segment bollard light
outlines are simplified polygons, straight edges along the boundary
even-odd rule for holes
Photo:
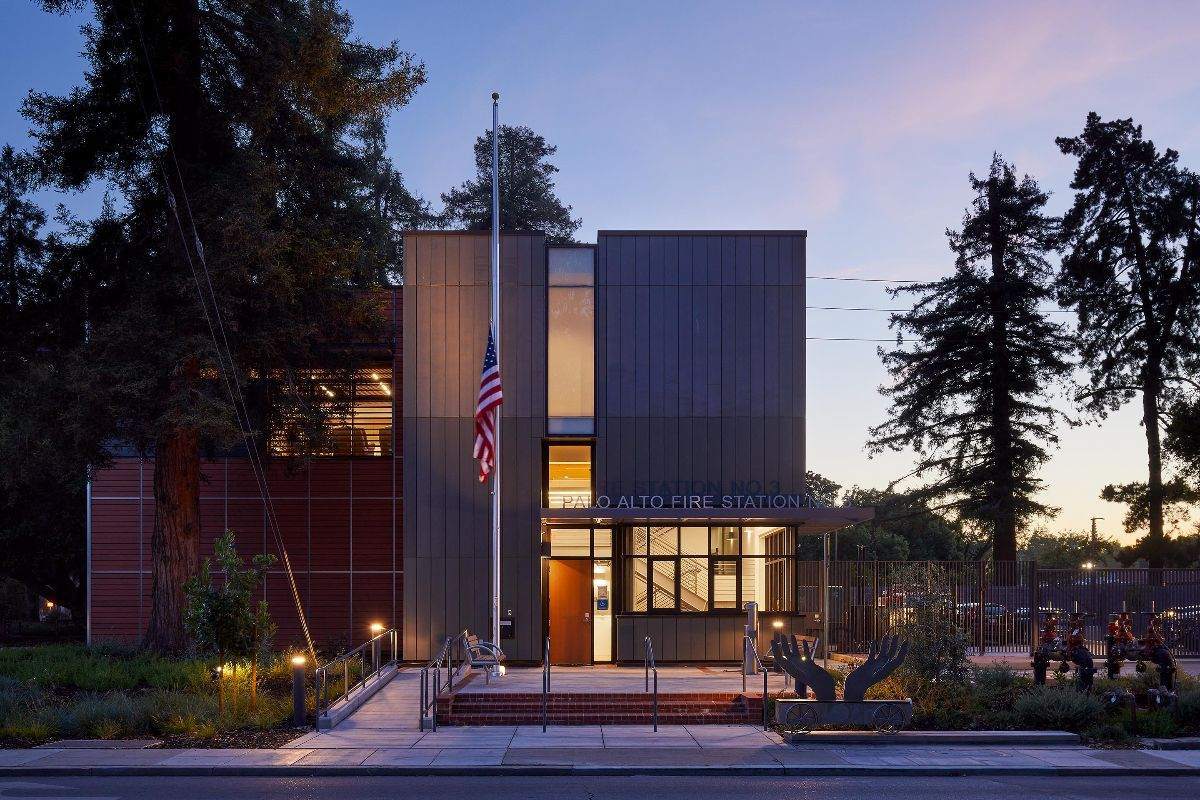
[[[381,623],[376,622],[369,625],[372,639],[371,646],[372,672],[378,672],[381,665],[381,643],[378,638],[385,628]]]
[[[302,727],[306,725],[306,707],[305,674],[306,658],[302,655],[297,655],[292,658],[293,725],[297,727]]]

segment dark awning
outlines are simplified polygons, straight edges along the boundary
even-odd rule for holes
[[[875,515],[874,507],[847,507],[791,508],[686,508],[672,509],[591,507],[587,508],[543,508],[541,514],[543,523],[559,525],[651,524],[708,526],[716,525],[792,526],[803,534],[822,534],[873,519]]]

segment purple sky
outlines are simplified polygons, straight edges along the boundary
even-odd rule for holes
[[[612,2],[598,3],[412,4],[383,0],[343,0],[368,41],[395,39],[427,63],[430,82],[391,120],[391,152],[413,189],[432,198],[473,171],[471,142],[489,123],[489,93],[502,92],[502,120],[531,126],[558,146],[559,192],[583,219],[582,240],[593,240],[597,228],[807,228],[810,274],[908,278],[935,278],[953,265],[942,231],[958,223],[968,199],[967,172],[985,170],[995,149],[1051,190],[1054,212],[1068,205],[1071,162],[1059,154],[1052,138],[1078,132],[1088,111],[1136,118],[1156,142],[1181,150],[1183,163],[1200,169],[1200,5],[1193,3],[780,3]],[[885,405],[875,388],[885,379],[872,343],[809,342],[809,466],[847,484],[880,485],[908,471],[909,458],[899,454],[868,460],[863,450],[867,427],[882,419]],[[1046,500],[1064,509],[1050,527],[1084,529],[1090,516],[1105,516],[1101,531],[1117,534],[1123,510],[1096,497],[1104,483],[1145,479],[1145,449],[1136,409],[1128,406],[1104,424],[1062,431],[1062,446],[1045,470]],[[79,80],[79,19],[50,17],[23,0],[4,0],[0,13],[5,68],[0,73],[0,139],[22,146],[27,126],[17,111],[28,88],[62,92]],[[810,311],[810,336],[888,336],[884,313]],[[880,285],[812,281],[809,296],[812,305],[891,306]],[[94,195],[68,201],[82,210],[95,206]]]

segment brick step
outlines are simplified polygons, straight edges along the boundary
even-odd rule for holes
[[[541,723],[541,712],[537,714],[468,715],[452,714],[445,716],[439,714],[439,724],[453,726],[537,725]],[[653,718],[651,714],[609,715],[555,715],[547,714],[547,723],[557,725],[651,725]],[[757,724],[761,722],[761,715],[731,715],[719,714],[695,716],[659,713],[659,725],[706,724]]]

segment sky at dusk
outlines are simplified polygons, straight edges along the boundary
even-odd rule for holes
[[[362,38],[378,43],[394,39],[428,66],[428,83],[390,121],[390,152],[412,190],[431,199],[473,173],[472,141],[490,124],[490,91],[500,91],[502,122],[529,125],[558,147],[558,193],[584,221],[578,238],[594,242],[596,229],[806,228],[809,275],[929,279],[953,268],[943,230],[958,224],[970,197],[967,174],[986,171],[994,150],[1042,182],[1056,214],[1069,206],[1072,162],[1057,151],[1054,136],[1078,134],[1088,110],[1107,118],[1133,116],[1159,145],[1177,148],[1185,165],[1200,170],[1200,3],[1132,3],[856,3],[604,2],[410,3],[393,0],[343,0]],[[881,486],[910,471],[910,457],[895,453],[869,460],[864,450],[868,427],[883,420],[886,404],[876,389],[886,378],[872,343],[811,341],[808,345],[808,459],[809,467],[847,485]],[[1063,509],[1051,529],[1085,529],[1091,516],[1104,516],[1100,531],[1119,535],[1123,509],[1097,497],[1105,483],[1145,480],[1145,443],[1133,404],[1105,421],[1061,431],[1061,445],[1043,472],[1046,501]],[[0,141],[26,146],[28,125],[18,110],[29,88],[64,93],[82,77],[80,16],[52,17],[27,0],[0,0]],[[808,315],[809,336],[889,337],[886,312],[812,311]],[[880,284],[809,281],[809,305],[895,307]],[[39,195],[89,214],[99,205],[99,191],[75,198]]]

